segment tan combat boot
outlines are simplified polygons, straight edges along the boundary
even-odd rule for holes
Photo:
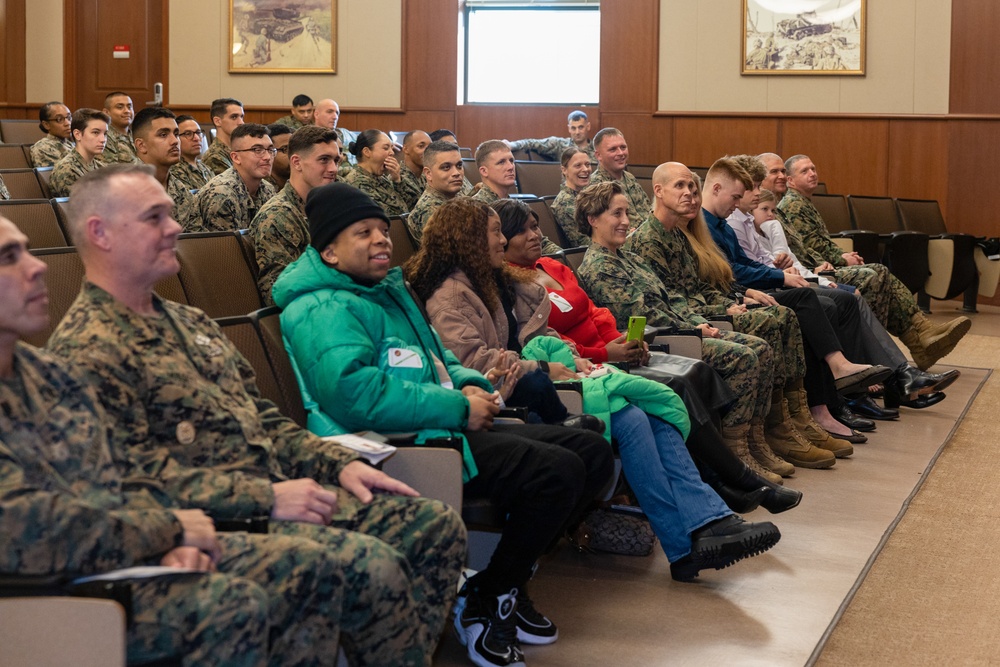
[[[750,453],[748,443],[748,437],[749,425],[743,425],[721,428],[721,435],[725,443],[733,454],[737,458],[750,468],[756,474],[774,484],[782,485],[782,481],[780,476],[762,467]]]
[[[950,353],[964,336],[971,329],[971,319],[961,316],[942,324],[936,325],[929,321],[922,312],[916,312],[911,319],[911,328],[900,336],[900,340],[908,347],[914,362],[921,370],[926,370],[943,357]]]
[[[751,423],[748,435],[748,443],[751,456],[764,468],[782,477],[789,477],[793,475],[795,470],[794,466],[776,455],[767,443],[764,432],[764,423],[755,421]]]
[[[765,439],[773,451],[783,459],[797,467],[810,468],[828,468],[835,465],[836,459],[833,453],[814,446],[792,426],[787,403],[779,389],[772,401],[771,409],[765,420]]]
[[[845,458],[853,454],[854,450],[851,443],[833,436],[814,420],[808,407],[806,391],[803,387],[798,389],[785,392],[793,427],[815,446],[833,453],[836,458]]]

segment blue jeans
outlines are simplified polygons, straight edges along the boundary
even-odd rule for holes
[[[680,434],[673,426],[631,405],[611,415],[611,433],[618,443],[624,473],[662,546],[671,563],[689,554],[691,550],[690,534],[702,526],[733,513],[717,494],[703,482],[691,458]]]

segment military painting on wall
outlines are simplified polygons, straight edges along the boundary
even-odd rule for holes
[[[230,0],[230,38],[229,71],[237,73],[336,73],[336,0]]]
[[[743,32],[741,73],[745,75],[865,75],[866,0],[743,0]]]

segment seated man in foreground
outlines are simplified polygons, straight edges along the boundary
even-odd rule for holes
[[[454,625],[472,660],[480,666],[524,664],[519,643],[548,644],[558,639],[555,625],[535,609],[525,589],[538,557],[584,512],[610,479],[613,467],[610,446],[596,433],[549,425],[492,426],[499,409],[499,395],[486,377],[462,366],[429,325],[407,287],[399,267],[390,269],[392,248],[387,215],[368,195],[345,184],[334,183],[313,190],[305,202],[311,237],[310,247],[280,275],[273,288],[274,302],[284,309],[281,318],[287,347],[298,369],[304,397],[310,406],[309,428],[319,434],[378,428],[393,432],[416,432],[418,442],[445,437],[463,451],[465,497],[489,498],[505,518],[502,536],[488,566],[469,580],[461,592]],[[498,384],[507,373],[497,370]]]
[[[269,532],[304,537],[322,545],[343,570],[344,589],[341,627],[348,656],[354,664],[428,664],[451,604],[465,551],[465,531],[458,514],[436,501],[417,498],[414,490],[367,465],[346,449],[303,430],[260,395],[250,366],[203,311],[158,298],[153,285],[179,271],[175,245],[182,228],[170,217],[171,200],[145,167],[117,165],[95,172],[74,189],[68,214],[71,233],[87,273],[81,293],[51,338],[49,346],[87,371],[108,411],[113,446],[123,453],[129,479],[155,480],[157,493],[178,506],[202,509],[218,518],[270,517]]]
[[[0,531],[5,536],[0,552],[0,572],[18,577],[61,575],[68,579],[146,564],[186,570],[129,582],[132,620],[126,638],[130,663],[181,654],[185,665],[265,665],[269,651],[276,664],[322,665],[336,649],[342,574],[321,546],[301,538],[230,533],[217,535],[211,519],[200,509],[172,509],[155,501],[147,490],[126,489],[106,435],[108,421],[93,386],[86,384],[68,364],[54,355],[17,341],[47,328],[49,320],[44,263],[27,253],[26,238],[10,221],[0,217],[0,446]],[[304,633],[311,637],[310,643],[300,641]]]

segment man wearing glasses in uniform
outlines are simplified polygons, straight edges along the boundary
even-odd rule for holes
[[[178,125],[180,141],[180,161],[170,168],[170,176],[178,181],[189,190],[200,190],[210,180],[215,176],[214,172],[202,162],[201,158],[204,135],[202,128],[195,118],[189,115],[179,115],[176,119]]]
[[[266,126],[254,123],[237,126],[231,134],[230,151],[233,166],[212,179],[199,192],[197,198],[202,224],[200,229],[188,231],[227,231],[247,228],[262,205],[275,195],[274,187],[265,180],[270,174],[276,152]]]

